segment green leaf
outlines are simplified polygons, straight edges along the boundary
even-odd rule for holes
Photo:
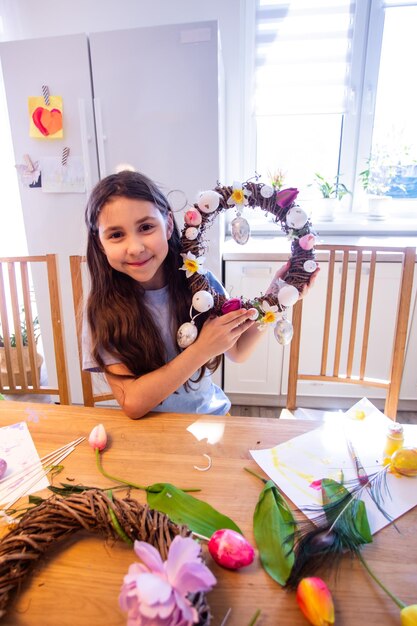
[[[359,498],[353,498],[349,491],[341,484],[331,479],[323,479],[321,483],[323,496],[323,509],[329,522],[333,524],[335,520],[340,515],[337,523],[347,525],[356,536],[358,543],[362,544],[370,543],[373,541],[366,510],[365,503]],[[339,501],[341,501],[341,505],[338,509],[333,506]]]
[[[294,531],[296,524],[293,515],[286,502],[279,492],[274,482],[269,480],[262,491],[255,509],[253,520],[254,534],[262,565],[267,573],[277,582],[284,586],[290,574],[294,561]]]
[[[157,483],[148,487],[147,492],[147,501],[150,507],[164,513],[176,524],[185,524],[193,531],[209,539],[216,530],[227,528],[234,530],[242,534],[242,532],[236,524],[231,519],[215,510],[211,505],[188,494],[169,483]]]

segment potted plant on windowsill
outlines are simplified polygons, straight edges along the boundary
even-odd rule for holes
[[[340,206],[340,202],[344,196],[351,193],[344,183],[340,182],[340,177],[338,176],[331,180],[327,180],[324,176],[316,172],[313,184],[317,187],[321,194],[322,198],[320,202],[320,208],[319,219],[326,221],[332,221]]]
[[[23,310],[22,312],[20,326],[20,330],[22,350],[23,364],[26,374],[27,385],[33,385],[30,363],[28,331]],[[21,375],[19,365],[17,342],[19,340],[16,336],[16,331],[9,335],[9,348],[11,364],[14,375],[14,381],[16,386],[21,386],[24,382]],[[1,332],[1,325],[0,328],[0,366],[2,387],[9,387],[9,379],[7,373],[7,364],[6,357],[5,340]],[[37,315],[32,322],[33,326],[35,345],[40,337],[40,327]],[[40,369],[43,362],[43,358],[36,350],[35,359],[36,365],[40,378]]]
[[[393,163],[388,151],[378,146],[376,146],[367,161],[367,168],[359,173],[359,178],[363,188],[367,195],[368,201],[368,215],[369,219],[378,220],[384,220],[387,216],[389,203],[391,199],[389,194],[396,172],[396,167]]]

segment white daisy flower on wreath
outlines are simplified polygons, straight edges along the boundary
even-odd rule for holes
[[[233,187],[233,191],[231,195],[227,201],[227,204],[231,206],[235,205],[236,206],[246,206],[248,203],[248,199],[252,192],[246,189],[244,189],[242,183],[234,182]]]
[[[264,314],[263,315],[260,321],[261,324],[265,326],[276,322],[278,318],[279,311],[277,305],[270,305],[267,301],[263,301],[261,307]]]
[[[183,264],[180,270],[185,270],[187,278],[191,277],[194,273],[202,274],[206,274],[207,270],[203,266],[205,261],[205,257],[197,257],[193,254],[191,252],[187,252],[187,254],[183,253],[180,255],[183,259]]]

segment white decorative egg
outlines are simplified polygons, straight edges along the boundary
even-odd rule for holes
[[[220,195],[216,192],[212,190],[208,190],[201,193],[198,198],[197,204],[201,212],[209,214],[213,212],[219,207],[220,199]]]
[[[308,221],[308,216],[306,212],[298,206],[295,206],[288,210],[286,217],[286,222],[289,227],[298,230],[302,228]]]
[[[180,348],[185,348],[192,344],[196,339],[198,334],[198,330],[195,324],[191,322],[186,322],[180,326],[177,332],[177,342]]]
[[[272,186],[267,185],[263,185],[260,190],[260,195],[264,198],[270,198],[274,194],[274,190]]]
[[[278,295],[278,301],[281,306],[286,307],[290,307],[294,305],[297,301],[299,297],[299,293],[296,287],[286,284],[279,290]]]
[[[200,312],[206,312],[213,308],[214,304],[214,300],[212,295],[209,291],[201,290],[194,294],[192,300],[192,304],[193,308]]]
[[[249,318],[250,320],[255,321],[259,316],[259,312],[256,308],[252,308],[247,310],[249,311],[247,312],[251,312],[251,314]]]
[[[317,267],[317,263],[313,260],[311,259],[309,259],[305,261],[303,265],[304,270],[309,273],[313,273],[315,271]]]
[[[192,226],[189,226],[185,231],[185,237],[189,240],[195,240],[198,236],[198,232],[199,234],[198,228],[196,228]]]
[[[274,330],[274,335],[279,344],[283,345],[287,345],[290,343],[293,336],[293,327],[291,322],[286,319],[281,319],[276,323]]]

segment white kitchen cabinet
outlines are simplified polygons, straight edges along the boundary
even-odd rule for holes
[[[283,347],[275,340],[272,327],[262,331],[263,336],[251,356],[246,362],[237,364],[225,359],[224,374],[224,389],[232,401],[236,403],[243,402],[247,404],[277,403],[280,392],[282,375]],[[241,297],[252,298],[265,292],[280,264],[276,262],[254,262],[228,261],[226,265],[225,278],[225,286],[231,297]]]
[[[232,364],[226,360],[224,374],[224,389],[235,403],[259,404],[285,406],[286,399],[289,355],[289,347],[284,348],[276,342],[271,327],[249,360],[243,364]],[[374,377],[387,378],[390,366],[386,354],[391,352],[394,331],[394,307],[390,305],[395,295],[401,269],[400,263],[395,261],[378,264],[376,270],[371,325],[367,362]],[[314,287],[305,299],[303,306],[303,326],[300,347],[300,370],[319,371],[320,364],[328,263],[322,260],[320,273]],[[275,261],[225,261],[225,285],[232,296],[254,297],[265,290],[280,263]],[[297,397],[305,399],[305,406],[331,406],[336,398],[344,406],[340,399],[346,399],[349,407],[349,399],[365,396],[371,399],[385,398],[384,390],[367,388],[359,386],[315,381],[299,381]],[[417,399],[417,305],[416,300],[417,268],[414,282],[404,371],[400,397],[400,408],[413,408]],[[365,304],[365,300],[359,306],[354,368],[359,366]],[[346,295],[346,311],[351,310],[353,294],[354,264],[349,267]],[[346,331],[342,339],[341,372],[346,363],[349,337]],[[337,289],[341,279],[341,263],[336,263],[334,289]],[[369,267],[364,261],[362,270],[364,274],[362,290],[366,291]],[[335,345],[329,344],[328,368],[332,368]],[[336,313],[332,313],[332,323],[337,324]]]

